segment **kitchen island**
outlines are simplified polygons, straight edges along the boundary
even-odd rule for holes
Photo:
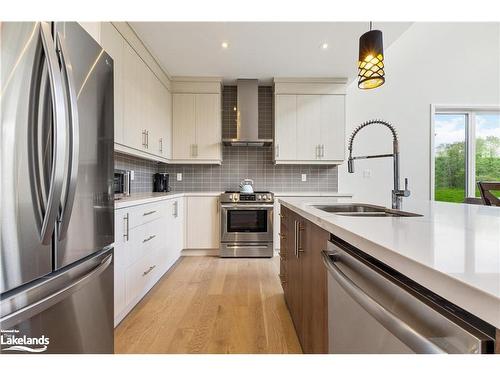
[[[327,204],[350,203],[352,199],[334,198],[319,201],[309,198],[280,198],[280,204],[294,213],[397,271],[434,293],[494,327],[500,327],[500,208],[492,207],[434,202],[406,202],[402,210],[422,215],[414,217],[352,217],[326,212],[314,206]]]

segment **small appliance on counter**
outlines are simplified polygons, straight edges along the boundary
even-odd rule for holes
[[[154,173],[153,188],[153,192],[166,192],[170,191],[169,182],[169,174],[167,173],[156,173],[155,175]]]
[[[114,174],[114,196],[115,200],[120,199],[126,197],[130,195],[130,171],[125,170],[121,170],[115,169]]]
[[[253,187],[254,181],[250,179],[245,179],[240,182],[240,193],[247,194],[252,194],[254,191]]]

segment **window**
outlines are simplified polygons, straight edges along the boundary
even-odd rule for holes
[[[455,202],[463,202],[466,197],[480,197],[477,187],[477,181],[500,181],[500,110],[456,110],[435,109],[434,114],[433,165],[433,198],[438,201]]]

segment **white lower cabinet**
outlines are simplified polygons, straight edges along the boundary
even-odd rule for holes
[[[186,222],[185,245],[185,249],[212,249],[219,248],[220,219],[219,204],[219,196],[188,196],[186,199]]]
[[[115,210],[115,245],[114,310],[115,314],[114,321],[116,326],[175,262],[180,256],[183,246],[183,198],[174,198],[166,200]]]

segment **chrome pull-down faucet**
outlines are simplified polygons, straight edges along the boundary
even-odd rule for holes
[[[392,191],[392,209],[402,209],[402,197],[410,197],[410,192],[408,189],[408,178],[405,178],[405,186],[404,190],[400,190],[399,161],[399,144],[395,128],[388,122],[376,119],[367,121],[358,126],[353,132],[348,143],[349,154],[348,163],[348,173],[354,173],[354,160],[359,159],[367,159],[376,158],[393,157],[393,173],[394,187]],[[352,157],[353,141],[358,132],[365,127],[372,124],[380,124],[386,126],[391,131],[393,138],[393,154],[382,154]]]

